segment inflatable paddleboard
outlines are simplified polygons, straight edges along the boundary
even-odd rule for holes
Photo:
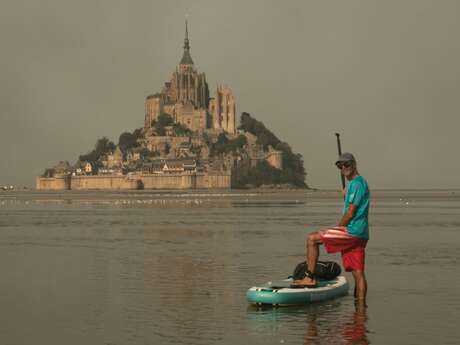
[[[283,306],[308,304],[328,300],[348,294],[348,282],[344,276],[339,276],[331,280],[319,280],[316,288],[289,288],[293,281],[292,278],[274,282],[269,282],[263,285],[248,289],[246,296],[249,303],[260,306],[262,305]]]

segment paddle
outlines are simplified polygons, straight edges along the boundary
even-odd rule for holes
[[[335,133],[335,134],[337,138],[337,144],[339,158],[341,156],[342,152],[340,139],[340,135],[339,133]],[[345,179],[344,175],[340,172],[341,181],[342,187],[342,189],[345,189]]]

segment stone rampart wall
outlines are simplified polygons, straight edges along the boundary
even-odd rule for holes
[[[183,173],[185,174],[148,174],[140,175],[140,179],[142,180],[144,189],[231,189],[231,174],[204,174],[202,173],[190,174]]]
[[[47,178],[39,176],[37,176],[36,179],[36,189],[39,190],[66,190],[70,189],[70,176],[64,176]]]
[[[65,178],[57,177],[50,178],[36,177],[36,186],[37,190],[123,190],[150,189],[231,189],[231,174],[225,174],[182,173],[184,174],[145,174],[130,176],[109,175],[105,176],[69,176]]]
[[[196,189],[231,189],[231,174],[201,174],[196,176]]]
[[[72,176],[70,185],[72,190],[129,190],[138,189],[138,180],[129,178],[125,176],[111,175],[106,176]]]
[[[139,176],[143,184],[143,189],[191,189],[195,188],[193,181],[192,175],[174,174],[144,174]]]

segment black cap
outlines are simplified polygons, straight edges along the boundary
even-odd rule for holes
[[[341,163],[350,162],[356,162],[355,158],[352,153],[346,152],[344,153],[342,153],[339,158],[335,163],[337,165]]]

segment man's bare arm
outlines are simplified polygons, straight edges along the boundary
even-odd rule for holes
[[[350,203],[347,211],[342,217],[338,225],[341,226],[347,226],[353,218],[356,211],[356,206],[351,203]]]

